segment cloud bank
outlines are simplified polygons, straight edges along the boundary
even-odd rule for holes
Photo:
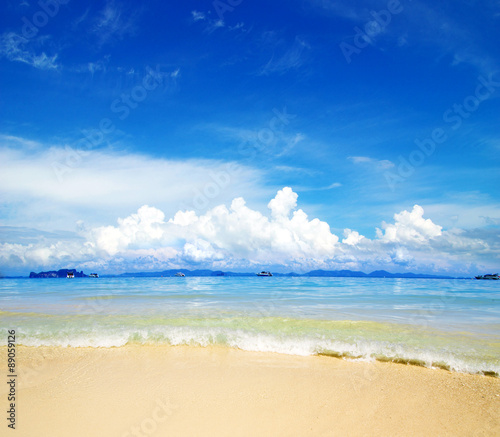
[[[316,218],[311,218],[297,206],[298,195],[289,187],[283,187],[269,203],[267,215],[249,208],[242,197],[234,198],[229,207],[219,204],[201,215],[193,210],[180,210],[168,219],[163,211],[153,206],[144,205],[127,217],[118,219],[116,225],[82,228],[78,238],[63,240],[45,236],[37,241],[30,240],[29,245],[10,242],[0,244],[0,263],[7,266],[32,268],[36,267],[51,268],[73,266],[89,269],[98,269],[102,273],[142,270],[152,270],[185,267],[250,270],[271,266],[282,271],[305,271],[316,268],[333,269],[345,268],[367,270],[379,268],[395,271],[411,270],[429,272],[467,273],[471,270],[485,268],[482,260],[498,256],[498,242],[492,247],[488,242],[459,230],[445,230],[424,215],[424,209],[419,205],[395,214],[391,223],[382,223],[375,233],[375,238],[371,239],[354,230],[344,229],[342,241],[332,232],[329,224]]]
[[[251,196],[263,196],[262,192],[254,186],[261,176],[259,171],[240,164],[211,159],[187,159],[181,160],[153,157],[137,153],[124,153],[111,149],[79,149],[74,145],[44,147],[38,143],[20,138],[0,136],[4,147],[0,147],[0,197],[4,210],[9,210],[9,220],[2,220],[6,224],[44,229],[58,229],[73,230],[73,224],[82,219],[89,226],[115,222],[117,216],[125,216],[144,204],[154,204],[172,217],[179,209],[205,210],[222,202],[229,202],[238,195]]]

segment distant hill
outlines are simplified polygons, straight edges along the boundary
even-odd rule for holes
[[[324,277],[366,277],[369,276],[365,273],[360,271],[342,270],[329,271],[321,270],[313,270],[301,276]]]
[[[368,274],[360,271],[342,270],[315,270],[302,274],[293,272],[287,273],[273,273],[273,276],[280,277],[350,277],[373,278],[419,278],[442,279],[457,279],[450,276],[420,274],[410,273],[392,273],[382,270],[374,271]],[[202,270],[173,269],[157,272],[141,272],[125,273],[117,275],[101,275],[101,277],[166,277],[175,276],[179,271],[187,277],[218,277],[222,276],[233,277],[254,277],[257,273],[249,272],[233,272],[215,271],[206,269]],[[77,272],[76,269],[62,269],[57,271],[50,271],[37,273],[31,272],[28,278],[66,278],[68,272],[73,272],[75,278],[89,277],[82,272]]]
[[[368,277],[381,278],[418,278],[451,279],[465,279],[463,278],[457,278],[449,276],[439,275],[417,274],[409,272],[407,273],[392,273],[382,270],[378,270],[380,271],[375,271],[368,274]]]
[[[331,271],[325,270],[314,270],[303,274],[299,274],[294,272],[286,273],[273,273],[273,276],[280,277],[353,277],[376,278],[416,278],[451,279],[456,279],[450,276],[407,273],[392,273],[381,270],[372,272],[368,274],[360,271],[342,270],[335,270]],[[126,273],[115,276],[124,277],[162,277],[174,276],[178,272],[182,273],[187,277],[227,276],[252,277],[257,273],[249,272],[242,273],[240,272],[229,272],[206,270],[195,270],[191,271],[187,269],[172,269],[159,272],[146,272]],[[105,276],[113,276],[111,275],[102,275]]]
[[[320,277],[354,277],[377,278],[423,278],[446,279],[454,279],[454,277],[448,276],[438,275],[418,274],[407,272],[409,273],[392,273],[382,270],[374,271],[368,274],[360,271],[342,270],[327,271],[323,270],[314,270],[299,276]]]

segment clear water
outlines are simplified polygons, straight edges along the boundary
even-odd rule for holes
[[[32,346],[51,345],[82,347],[110,347],[131,344],[159,344],[205,346],[213,344],[247,350],[303,355],[321,354],[363,360],[385,360],[410,363],[471,373],[500,374],[500,281],[409,279],[238,277],[168,277],[148,278],[0,279],[0,329],[16,329],[20,344]]]

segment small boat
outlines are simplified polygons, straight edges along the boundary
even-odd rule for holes
[[[263,271],[259,273],[257,273],[257,276],[274,276],[270,273],[272,272],[267,271]]]
[[[67,278],[74,278],[74,273],[72,272],[67,272]]]
[[[89,276],[91,278],[99,278],[99,275],[96,273],[90,273]]]
[[[500,278],[498,274],[498,273],[494,274],[489,274],[477,276],[476,275],[475,279],[492,280],[499,280]]]
[[[179,272],[177,273],[173,276],[180,277],[185,277],[185,274],[181,273],[183,272]]]

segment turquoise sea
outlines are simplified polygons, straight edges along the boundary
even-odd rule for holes
[[[248,277],[166,277],[148,278],[0,279],[0,329],[16,329],[18,343],[29,346],[117,347],[129,344],[153,344],[205,346],[215,345],[252,351],[262,351],[299,355],[327,355],[355,360],[377,360],[407,363],[471,373],[481,373],[496,376],[500,375],[500,281],[362,278]]]

